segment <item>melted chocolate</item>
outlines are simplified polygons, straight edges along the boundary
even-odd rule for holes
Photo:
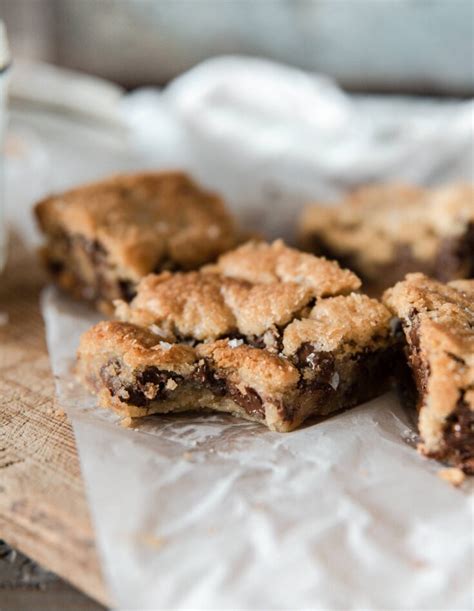
[[[304,343],[297,352],[295,363],[300,370],[306,368],[310,370],[313,375],[311,377],[312,380],[311,385],[315,384],[319,385],[323,384],[328,385],[332,383],[335,371],[335,360],[334,355],[330,352],[317,351],[311,343]]]
[[[444,438],[445,446],[451,460],[458,466],[464,469],[467,473],[474,474],[474,411],[470,409],[463,396],[458,402],[454,411],[447,419],[444,430]]]
[[[259,394],[253,389],[249,387],[245,387],[245,393],[243,393],[235,386],[228,383],[227,386],[228,391],[232,399],[249,414],[264,417],[265,413],[262,400]]]
[[[139,407],[146,407],[150,405],[152,401],[156,401],[167,397],[167,393],[165,389],[167,382],[171,379],[177,383],[182,381],[183,377],[173,372],[160,370],[155,367],[148,367],[137,374],[134,383],[125,383],[121,378],[122,365],[116,358],[102,367],[100,371],[100,376],[104,384],[113,396],[119,396],[121,401],[129,405],[133,405]]]
[[[249,414],[264,417],[265,413],[262,399],[255,389],[246,386],[244,393],[227,379],[219,377],[216,373],[212,372],[206,362],[202,362],[196,369],[192,376],[194,380],[208,389],[215,395],[221,397],[228,395],[233,400]]]
[[[409,336],[410,348],[408,356],[417,390],[419,394],[419,403],[418,407],[421,407],[423,397],[426,392],[430,373],[429,364],[424,358],[423,360],[420,345],[419,328],[419,323],[416,317],[416,312],[415,312],[410,316],[411,326],[409,332]]]

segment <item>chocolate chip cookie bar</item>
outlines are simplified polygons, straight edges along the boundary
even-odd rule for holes
[[[398,185],[380,185],[361,188],[352,193],[339,206],[312,205],[305,210],[301,218],[299,227],[301,242],[304,249],[336,259],[345,266],[355,271],[364,281],[372,292],[378,292],[394,284],[410,272],[422,272],[443,281],[474,277],[474,187],[466,185],[459,185],[430,190]]]
[[[419,414],[418,418],[419,432],[421,438],[420,451],[426,455],[446,462],[474,475],[474,280],[455,281],[445,285],[418,273],[411,274],[384,294],[384,302],[401,321],[406,339],[406,353],[413,376],[415,396]],[[406,397],[412,396],[412,392],[404,392]]]
[[[39,224],[47,239],[44,254],[46,265],[59,285],[77,297],[92,301],[102,306],[109,306],[114,299],[130,299],[134,296],[136,283],[149,272],[159,272],[166,269],[183,270],[193,269],[213,260],[220,254],[237,245],[239,236],[235,223],[219,197],[202,189],[185,174],[177,172],[122,175],[85,186],[45,199],[36,205],[36,214]]]
[[[221,256],[217,262],[198,271],[150,275],[140,281],[135,298],[129,303],[123,301],[117,305],[118,322],[103,322],[89,330],[82,338],[78,354],[78,374],[100,397],[100,404],[125,416],[136,417],[157,413],[195,409],[210,409],[227,412],[265,424],[273,431],[290,431],[312,416],[323,416],[368,400],[385,390],[397,359],[397,341],[392,332],[390,311],[378,301],[357,293],[361,282],[353,273],[328,260],[294,250],[277,241],[272,244],[251,242]]]

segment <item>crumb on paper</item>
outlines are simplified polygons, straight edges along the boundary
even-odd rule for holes
[[[182,458],[185,460],[191,460],[192,458],[192,453],[190,452],[185,452],[182,454]]]
[[[154,549],[160,549],[164,545],[165,541],[164,539],[156,536],[152,533],[141,532],[137,534],[137,541],[141,544],[147,547]]]
[[[120,426],[124,428],[133,428],[133,418],[127,416],[127,417],[122,418],[120,421]]]
[[[466,476],[462,470],[458,468],[446,468],[438,471],[438,476],[452,485],[457,487],[461,485],[464,481]]]

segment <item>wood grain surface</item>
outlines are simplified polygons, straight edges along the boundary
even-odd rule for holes
[[[21,551],[102,603],[109,603],[101,573],[85,496],[71,425],[54,401],[54,381],[51,373],[44,335],[44,327],[39,308],[39,293],[45,281],[34,253],[26,252],[18,239],[13,238],[7,267],[0,279],[0,537]]]

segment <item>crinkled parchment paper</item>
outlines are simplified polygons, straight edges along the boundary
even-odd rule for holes
[[[419,456],[414,449],[414,424],[392,394],[289,434],[272,433],[258,425],[219,415],[187,415],[150,418],[135,430],[120,427],[114,415],[95,407],[95,401],[73,378],[74,355],[80,334],[99,318],[93,311],[48,288],[42,302],[59,401],[72,419],[104,571],[113,599],[120,608],[196,608],[467,609],[473,606],[473,527],[472,482],[455,489],[436,476],[440,466]],[[124,98],[119,105],[126,135],[119,146],[116,141],[106,164],[122,167],[182,165],[225,193],[239,214],[275,235],[292,225],[297,207],[310,196],[329,198],[362,180],[400,178],[430,184],[444,179],[472,178],[472,103],[348,98],[330,82],[273,64],[233,58],[205,64],[172,84],[165,92],[143,91]],[[77,172],[70,161],[66,180],[72,183],[101,172],[94,165],[94,146],[88,147],[76,136],[65,139],[63,151],[76,159]],[[28,129],[45,130],[44,123],[29,121]],[[107,143],[101,140],[102,161]],[[17,127],[27,120],[17,116]]]

